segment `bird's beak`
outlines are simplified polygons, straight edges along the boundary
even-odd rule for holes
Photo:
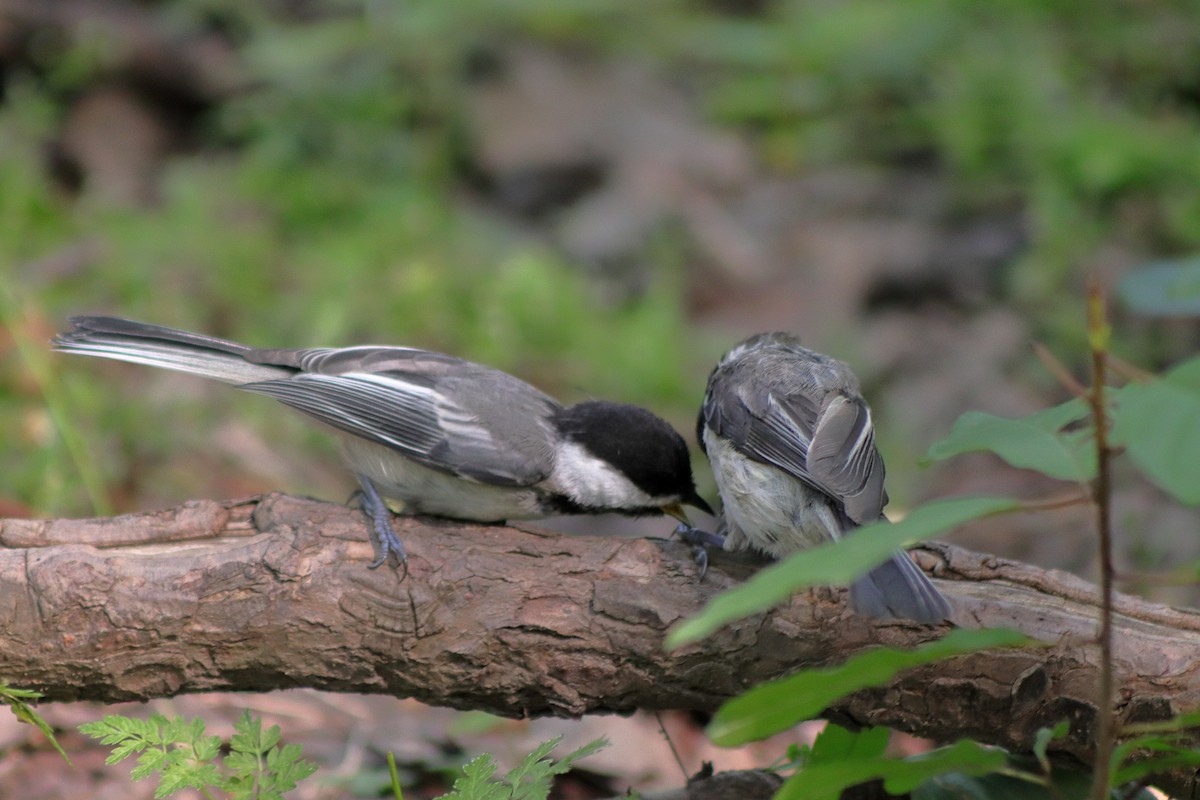
[[[707,502],[694,491],[680,502],[672,503],[662,507],[662,511],[666,514],[688,525],[692,525],[683,507],[684,502],[712,516],[716,516],[714,512]]]
[[[692,526],[681,503],[676,502],[661,506],[662,510],[665,514],[678,520],[686,525]]]
[[[716,516],[715,512],[712,508],[698,493],[693,490],[692,494],[683,501],[688,504],[702,511],[710,516]]]

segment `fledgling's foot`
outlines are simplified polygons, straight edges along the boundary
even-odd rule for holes
[[[709,564],[708,547],[712,546],[723,549],[725,541],[723,536],[696,528],[688,524],[682,522],[674,529],[674,533],[683,542],[691,545],[694,560],[699,568],[699,580],[703,580]]]

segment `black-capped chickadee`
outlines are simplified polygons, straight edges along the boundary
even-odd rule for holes
[[[638,406],[592,400],[567,407],[510,374],[451,356],[408,347],[371,346],[295,349],[261,349],[205,335],[111,317],[83,316],[71,318],[73,329],[53,339],[55,350],[115,359],[178,371],[221,381],[251,392],[268,395],[338,431],[347,462],[361,484],[363,509],[371,519],[370,534],[377,554],[372,569],[391,558],[407,566],[407,554],[393,527],[385,497],[403,503],[403,512],[486,522],[569,514],[613,512],[633,516],[665,513],[687,522],[682,503],[713,513],[695,489],[686,442],[667,422]]]
[[[710,376],[697,426],[697,436],[711,463],[723,506],[726,550],[752,548],[777,558],[833,540],[858,526],[885,518],[882,511],[888,500],[884,487],[885,467],[875,445],[871,412],[860,393],[859,382],[847,364],[803,347],[797,338],[787,333],[763,333],[747,339],[724,355]],[[851,605],[858,613],[881,618],[906,618],[933,625],[950,615],[946,600],[905,552],[898,553],[851,585]]]

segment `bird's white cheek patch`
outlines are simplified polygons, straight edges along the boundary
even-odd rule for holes
[[[669,499],[656,499],[639,489],[627,478],[606,462],[595,457],[579,444],[565,442],[559,449],[554,469],[548,483],[558,491],[584,507],[599,508],[647,508],[665,504]]]

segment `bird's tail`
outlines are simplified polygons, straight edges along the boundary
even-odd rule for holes
[[[64,352],[103,357],[178,371],[236,385],[288,377],[296,371],[286,367],[257,363],[249,360],[256,349],[241,344],[200,334],[112,317],[98,316],[80,316],[71,318],[72,329],[55,337],[51,343],[54,349]]]
[[[950,612],[947,602],[921,569],[913,562],[906,552],[898,551],[886,562],[855,581],[850,587],[850,602],[855,611],[864,615],[883,619],[896,618],[910,619],[925,624],[936,624],[946,619]]]

